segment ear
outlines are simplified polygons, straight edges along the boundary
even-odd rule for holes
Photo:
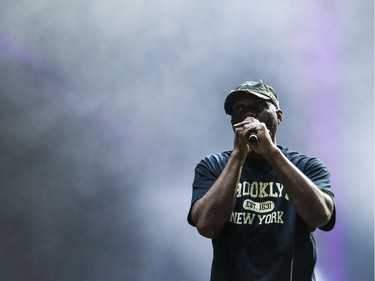
[[[282,110],[278,109],[276,110],[277,120],[278,124],[281,124],[283,119],[282,112]]]

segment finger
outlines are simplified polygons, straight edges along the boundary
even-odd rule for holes
[[[259,123],[259,120],[256,119],[252,117],[248,117],[246,118],[242,121],[233,125],[233,127],[238,128],[236,127],[241,127],[247,124],[253,123],[256,122],[254,123]]]

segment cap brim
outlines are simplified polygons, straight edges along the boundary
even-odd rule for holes
[[[224,103],[224,107],[225,111],[228,115],[232,115],[232,109],[234,102],[235,102],[243,98],[246,98],[246,96],[251,95],[258,97],[265,100],[271,100],[271,98],[266,95],[263,94],[258,92],[246,90],[233,90],[235,91],[231,91],[229,95],[226,98]]]

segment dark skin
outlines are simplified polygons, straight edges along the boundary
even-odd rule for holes
[[[193,204],[191,214],[194,222],[200,234],[208,238],[214,238],[222,229],[228,221],[233,210],[236,197],[236,192],[243,166],[246,158],[264,158],[275,170],[288,195],[290,202],[298,213],[310,227],[317,228],[326,224],[332,216],[334,205],[332,198],[321,190],[285,157],[276,145],[276,135],[277,127],[282,121],[282,111],[269,102],[255,96],[247,95],[247,97],[234,102],[231,122],[234,130],[234,147],[227,164],[219,177],[207,193]],[[252,130],[258,134],[258,141],[254,144],[248,143],[247,137]]]

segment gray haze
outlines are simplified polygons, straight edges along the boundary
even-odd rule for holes
[[[229,119],[223,112],[223,100],[231,89],[244,80],[262,79],[273,86],[279,94],[285,122],[279,128],[278,143],[322,159],[330,169],[338,209],[336,229],[329,233],[318,232],[319,254],[317,270],[319,281],[373,280],[373,255],[374,143],[373,1],[244,1],[178,1],[110,0],[20,1],[2,0],[0,4],[0,126],[1,131],[0,250],[0,279],[10,281],[70,280],[89,281],[203,281],[209,278],[211,255],[211,241],[200,236],[186,221],[190,200],[194,166],[205,155],[231,149],[233,140]]]

